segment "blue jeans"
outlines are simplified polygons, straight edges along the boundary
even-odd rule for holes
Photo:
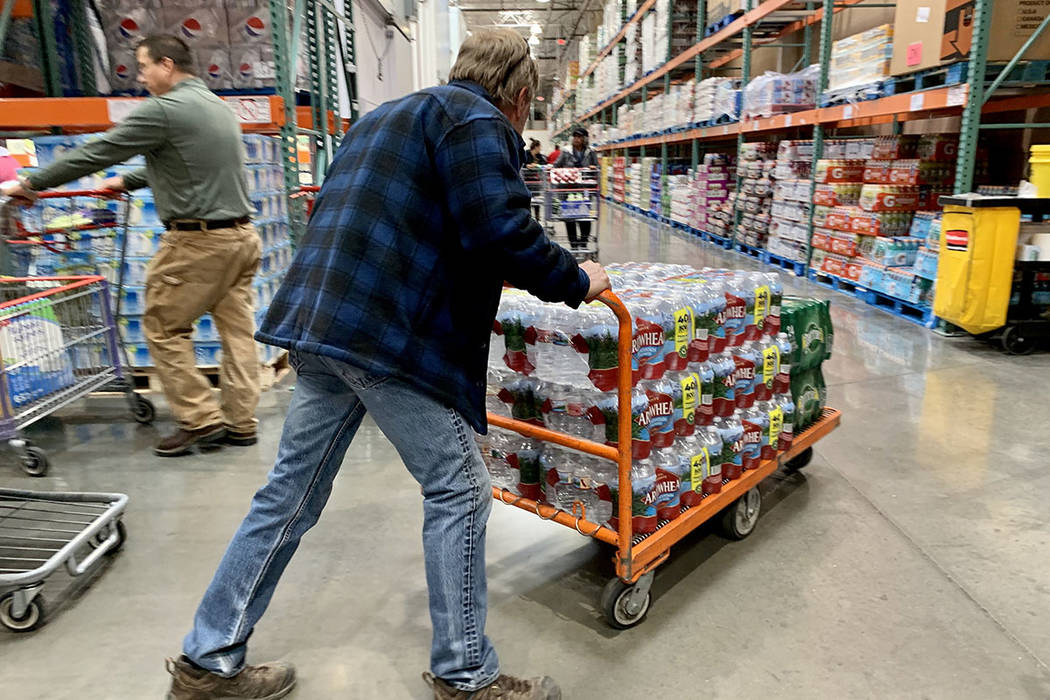
[[[289,359],[299,378],[284,426],[276,461],[267,483],[255,494],[249,512],[231,542],[195,616],[194,627],[184,640],[184,654],[198,665],[225,677],[233,676],[245,666],[246,642],[269,603],[280,577],[305,533],[316,523],[330,495],[334,479],[366,410],[391,442],[423,490],[425,565],[433,630],[431,672],[462,690],[475,690],[494,682],[500,670],[497,655],[484,630],[488,605],[484,553],[486,524],[492,501],[489,477],[470,429],[459,414],[396,378],[370,375],[350,365],[326,357],[293,351]]]

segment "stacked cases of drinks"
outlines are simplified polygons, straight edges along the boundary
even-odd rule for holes
[[[652,532],[660,521],[678,518],[682,508],[698,504],[703,493],[717,493],[725,480],[733,480],[790,447],[797,424],[791,365],[801,350],[781,328],[782,287],[777,273],[761,273],[650,263],[628,263],[608,267],[614,289],[632,314],[632,506],[634,532]],[[562,305],[544,303],[519,290],[505,290],[497,317],[490,352],[488,410],[576,437],[618,445],[618,323],[607,306],[595,302],[574,310]],[[585,507],[588,520],[616,527],[617,474],[615,464],[495,429],[480,442],[495,485],[570,511],[578,501]]]

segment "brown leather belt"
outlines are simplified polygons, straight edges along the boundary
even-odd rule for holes
[[[237,218],[220,220],[182,219],[170,220],[164,223],[166,229],[171,230],[193,231],[194,230],[212,230],[217,229],[232,228],[239,225],[247,224],[251,222],[251,218],[247,216]]]

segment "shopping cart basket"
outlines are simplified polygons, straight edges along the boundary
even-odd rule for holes
[[[733,539],[743,539],[754,530],[761,508],[761,494],[757,485],[781,466],[791,470],[803,468],[813,456],[812,445],[838,427],[841,412],[827,407],[819,421],[794,435],[790,448],[771,459],[763,460],[758,468],[745,471],[739,479],[724,479],[719,493],[703,494],[699,505],[685,506],[677,519],[660,521],[655,532],[635,535],[632,530],[632,504],[630,498],[620,498],[617,508],[618,530],[588,520],[585,507],[577,500],[572,513],[518,495],[507,489],[493,486],[493,495],[496,500],[534,513],[542,519],[559,523],[616,548],[614,560],[617,575],[604,586],[600,601],[603,614],[612,627],[624,629],[635,626],[643,620],[651,604],[650,591],[656,568],[668,559],[671,547],[707,521],[720,514],[723,533]],[[632,443],[631,376],[632,357],[633,321],[627,308],[613,292],[605,291],[598,299],[611,308],[618,321],[618,447],[613,447],[553,431],[495,413],[487,413],[490,426],[512,430],[526,437],[561,445],[618,464],[619,494],[631,494]]]
[[[520,170],[522,179],[531,194],[531,201],[533,216],[539,222],[549,229],[549,223],[544,215],[547,204],[547,184],[546,167],[526,166]]]
[[[109,285],[103,277],[96,275],[78,277],[0,278],[0,440],[7,440],[21,457],[23,470],[31,476],[43,476],[48,470],[48,457],[42,449],[31,444],[21,433],[26,427],[90,393],[104,389],[123,391],[135,420],[144,424],[151,423],[156,415],[152,402],[136,393],[124,374],[116,322],[109,305]]]
[[[127,495],[100,493],[49,493],[4,489],[0,489],[0,624],[15,632],[26,632],[39,628],[46,620],[47,606],[41,592],[46,580],[64,567],[71,577],[77,578],[94,571],[101,565],[103,557],[119,551],[127,535],[121,519],[128,501]]]
[[[599,252],[599,172],[597,168],[552,168],[543,171],[546,182],[546,218],[552,224],[549,229],[549,235],[573,253],[577,260],[598,260]],[[574,226],[582,230],[585,226],[591,229],[587,245],[573,248],[566,233],[564,240],[554,226],[553,222],[561,222],[567,226]]]

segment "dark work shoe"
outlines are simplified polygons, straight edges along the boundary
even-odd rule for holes
[[[222,442],[227,445],[238,446],[250,446],[257,444],[257,435],[256,431],[236,431],[227,427],[225,437]]]
[[[296,685],[295,668],[289,663],[275,662],[254,666],[247,666],[233,678],[225,678],[195,667],[184,656],[179,659],[167,659],[166,666],[173,679],[171,688],[167,695],[167,700],[277,700],[288,695]]]
[[[181,428],[172,435],[161,440],[155,447],[155,454],[169,457],[185,455],[191,452],[191,448],[195,445],[213,445],[222,441],[226,434],[226,428],[222,424],[218,424],[190,431]]]
[[[483,688],[473,691],[460,690],[435,677],[428,672],[423,674],[424,681],[433,688],[435,700],[561,700],[562,696],[559,686],[549,677],[522,679],[507,675],[500,675],[495,682]]]

